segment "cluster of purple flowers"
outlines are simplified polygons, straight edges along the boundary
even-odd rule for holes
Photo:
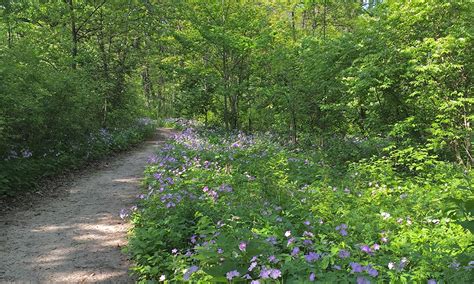
[[[365,271],[366,272],[371,276],[373,277],[377,277],[379,273],[378,272],[377,270],[370,265],[363,266],[360,264],[356,262],[351,262],[350,265],[352,274],[353,273],[361,273]]]
[[[377,243],[371,242],[355,245],[353,240],[344,238],[344,243],[337,243],[342,240],[338,235],[345,237],[358,227],[351,228],[345,223],[333,223],[327,219],[327,224],[311,213],[295,223],[290,209],[279,206],[273,198],[260,199],[262,206],[255,206],[255,213],[271,228],[264,232],[256,230],[251,233],[239,235],[240,230],[234,229],[239,226],[241,219],[236,223],[232,223],[241,215],[229,210],[232,214],[222,216],[210,233],[206,232],[207,236],[193,235],[188,239],[187,247],[181,248],[188,263],[195,264],[202,251],[206,251],[218,263],[233,261],[239,264],[225,272],[226,279],[230,281],[248,280],[254,283],[276,280],[284,277],[286,263],[290,260],[304,265],[306,271],[304,276],[306,280],[313,281],[325,277],[314,272],[329,259],[332,264],[327,269],[335,273],[344,274],[353,281],[357,278],[357,283],[368,283],[379,275],[380,263],[375,264],[381,251],[385,252],[389,233],[382,232]],[[242,194],[242,187],[236,187],[235,191],[229,183],[230,179],[222,178],[221,174],[228,174],[227,163],[231,164],[229,172],[234,171],[232,159],[243,153],[247,148],[259,142],[258,137],[239,133],[229,136],[220,143],[211,143],[187,125],[187,129],[174,137],[178,145],[166,144],[158,155],[150,157],[149,162],[153,177],[152,188],[156,188],[155,199],[162,202],[160,209],[176,207],[178,203],[185,204],[182,200],[196,202],[209,207],[223,209],[219,212],[239,206],[239,200],[231,199]],[[264,176],[257,170],[252,169],[251,164],[244,161],[239,161],[244,169],[241,173],[243,182],[250,187],[257,185]],[[307,195],[315,192],[315,187],[309,180],[295,184],[295,191],[288,195],[309,204],[311,197]],[[341,187],[340,190],[330,187],[328,192],[349,198],[356,198],[358,191],[357,187],[353,189]],[[248,260],[254,250],[254,238],[264,247],[271,249]],[[239,237],[241,241],[229,248],[219,240],[218,235],[231,238]],[[397,263],[390,262],[387,269],[402,270],[408,265],[408,260],[404,258]],[[396,219],[386,212],[380,212],[377,219],[385,224]],[[264,150],[254,153],[253,149],[249,160],[271,155],[271,150]],[[309,165],[312,163],[302,158],[289,157],[286,161],[300,165]],[[200,269],[196,266],[192,266],[184,272],[183,279],[187,280]],[[191,176],[199,186],[187,185],[183,190],[182,181]],[[222,157],[222,160],[212,160],[212,155]],[[208,151],[214,155],[201,154],[200,151]],[[324,246],[330,246],[331,252],[325,251]],[[210,217],[215,225],[215,214]],[[172,255],[178,255],[178,251],[173,250]],[[332,230],[333,234],[327,234],[328,229]],[[211,180],[220,181],[216,185]],[[172,209],[164,212],[177,212]],[[406,218],[407,225],[411,219]],[[197,171],[199,175],[191,175]],[[367,264],[367,260],[374,264]]]
[[[309,252],[308,254],[304,256],[306,261],[309,262],[314,262],[320,259],[321,258],[321,254],[313,252]]]
[[[11,150],[10,151],[6,157],[4,159],[5,161],[17,159],[22,158],[26,159],[32,157],[33,155],[33,154],[27,147],[26,149],[22,149],[19,153],[17,151]]]
[[[342,224],[337,226],[336,225],[336,229],[342,236],[346,236],[348,235],[347,231],[348,227],[347,224]]]

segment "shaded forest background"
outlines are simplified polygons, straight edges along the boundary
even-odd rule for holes
[[[232,1],[190,0],[186,1],[114,0],[13,1],[1,0],[0,5],[0,152],[3,162],[0,184],[8,184],[13,160],[59,155],[63,151],[89,155],[90,149],[85,146],[136,125],[139,118],[147,116],[152,118],[183,117],[199,119],[210,125],[222,126],[229,130],[273,131],[286,136],[294,143],[323,148],[328,146],[344,160],[387,154],[408,171],[415,171],[438,159],[454,162],[468,169],[473,163],[473,47],[473,1],[418,0],[414,1],[345,1],[323,0],[289,1]],[[358,147],[358,155],[346,150],[347,142]]]

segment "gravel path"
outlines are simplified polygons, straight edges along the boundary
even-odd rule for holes
[[[44,283],[59,282],[93,282],[128,283],[133,281],[128,275],[128,259],[121,253],[121,249],[126,243],[126,235],[130,225],[119,217],[120,209],[132,206],[139,191],[139,183],[147,159],[172,132],[161,128],[155,141],[148,141],[142,146],[113,160],[107,167],[95,172],[87,173],[79,177],[71,184],[61,189],[66,193],[54,198],[50,197],[42,200],[29,209],[21,209],[0,218],[0,282],[40,282]]]

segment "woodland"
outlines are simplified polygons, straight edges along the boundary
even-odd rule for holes
[[[36,187],[38,181],[130,149],[154,135],[157,127],[174,128],[177,134],[149,158],[136,205],[122,210],[119,215],[133,224],[124,253],[134,261],[129,273],[140,283],[185,281],[207,283],[473,283],[474,259],[474,170],[474,79],[473,0],[180,0],[0,0],[0,198],[12,198]]]

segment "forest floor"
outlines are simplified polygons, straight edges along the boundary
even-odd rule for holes
[[[25,282],[116,282],[125,283],[134,281],[128,275],[129,260],[121,253],[121,249],[126,243],[126,237],[130,224],[119,217],[120,209],[131,207],[140,191],[139,186],[147,158],[173,133],[168,129],[160,129],[154,139],[131,151],[118,156],[97,170],[84,172],[67,185],[59,187],[55,192],[59,193],[36,200],[30,208],[23,207],[1,213],[0,224],[0,282],[6,281]]]

